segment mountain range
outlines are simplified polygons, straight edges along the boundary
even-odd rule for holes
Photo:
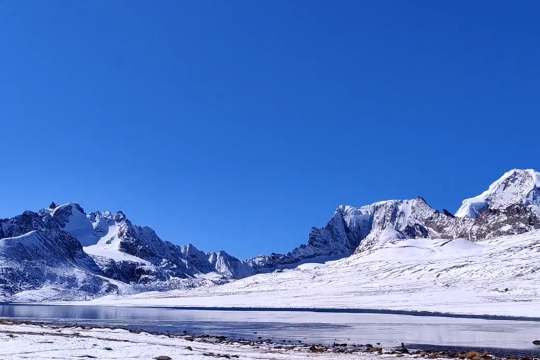
[[[241,260],[223,251],[206,253],[191,245],[180,246],[161,239],[151,227],[134,225],[123,212],[87,212],[77,203],[58,205],[53,203],[47,208],[36,212],[28,211],[9,219],[0,219],[0,295],[5,299],[19,298],[46,299],[86,299],[108,294],[126,294],[151,290],[184,289],[222,284],[261,273],[279,272],[306,263],[319,263],[360,255],[390,244],[411,239],[468,240],[474,242],[530,232],[540,228],[540,173],[533,170],[514,169],[506,173],[480,195],[463,201],[462,205],[455,214],[434,209],[421,197],[408,200],[390,200],[359,207],[340,205],[324,227],[312,229],[306,243],[285,254],[273,254]]]

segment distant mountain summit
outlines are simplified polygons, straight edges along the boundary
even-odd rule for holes
[[[504,174],[501,178],[496,181],[483,193],[475,197],[464,200],[461,206],[456,213],[456,216],[463,217],[477,218],[487,211],[504,210],[514,206],[518,206],[529,209],[536,214],[540,214],[540,173],[530,169],[524,170],[514,169]]]
[[[218,274],[225,278],[235,278],[249,275],[249,270],[242,262],[223,251],[215,253],[206,253],[198,249],[193,245],[179,246],[161,239],[151,227],[134,225],[123,212],[93,212],[87,215],[79,204],[65,204],[51,210],[53,217],[58,218],[64,230],[77,239],[84,245],[84,251],[91,256],[104,274],[109,278],[131,284],[157,289],[175,287],[186,283],[179,279],[194,278],[201,274],[214,273]]]
[[[306,243],[285,254],[271,254],[242,261],[222,251],[206,253],[191,245],[180,246],[161,239],[152,228],[133,224],[123,212],[94,212],[87,214],[81,206],[75,203],[60,205],[54,203],[38,212],[27,211],[13,218],[0,220],[0,294],[6,298],[31,299],[41,298],[58,299],[91,297],[109,293],[124,293],[149,290],[164,290],[218,284],[260,273],[292,268],[304,263],[334,260],[381,247],[388,243],[412,238],[443,239],[468,239],[473,241],[526,232],[540,228],[540,173],[533,170],[515,170],[506,173],[480,195],[465,200],[455,215],[445,210],[441,211],[434,209],[421,197],[408,200],[390,200],[359,207],[340,205],[325,227],[312,229]]]

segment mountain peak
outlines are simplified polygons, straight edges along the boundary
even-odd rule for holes
[[[84,210],[78,203],[67,203],[49,209],[52,217],[57,220],[60,225],[63,229],[65,231],[80,241],[83,246],[91,245],[98,241],[94,233],[94,230],[91,223],[90,223]]]
[[[475,197],[464,200],[461,206],[455,214],[458,217],[462,217],[477,218],[485,209],[498,210],[505,209],[513,205],[519,205],[532,206],[536,208],[540,206],[540,173],[532,169],[513,169],[504,174],[499,179],[492,183],[486,191]]]

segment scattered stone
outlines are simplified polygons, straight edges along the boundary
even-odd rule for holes
[[[474,351],[471,351],[466,353],[466,358],[470,360],[480,360],[481,358],[480,354],[479,353]]]
[[[189,335],[185,332],[184,335],[176,335],[168,333],[161,336],[205,343],[209,343],[227,345],[245,345],[259,348],[260,349],[294,351],[318,353],[354,354],[361,356],[366,353],[379,354],[385,357],[403,357],[407,359],[450,359],[473,360],[540,360],[540,358],[528,357],[517,357],[495,356],[484,351],[473,351],[441,350],[437,351],[431,350],[416,350],[408,349],[403,342],[399,347],[389,348],[384,348],[381,343],[360,345],[356,344],[339,343],[335,342],[331,345],[315,344],[308,344],[300,340],[286,339],[281,342],[276,342],[269,339],[263,339],[260,335],[256,339],[230,338],[222,336],[204,335]],[[224,353],[206,352],[204,356],[216,358],[235,359],[240,357],[237,355],[232,355]],[[152,358],[155,360],[173,360],[168,356],[163,355]],[[64,336],[71,337],[78,333],[66,333],[58,334],[58,336]],[[76,358],[97,358],[90,355],[83,355]],[[533,340],[532,343],[536,346],[540,346],[540,340]],[[192,346],[183,346],[186,351],[193,351]],[[135,331],[124,329],[133,333],[148,334],[145,332]],[[103,347],[104,350],[112,351],[112,347]],[[17,335],[11,334],[6,334],[2,336],[9,336],[14,337]],[[51,331],[55,332],[54,326],[50,326]],[[63,326],[58,326],[56,331],[60,332],[59,328]],[[99,346],[93,342],[92,346]],[[0,323],[6,324],[0,319]],[[72,329],[79,329],[80,327]]]
[[[204,355],[203,356],[215,357],[220,358],[225,358],[229,359],[234,358],[239,358],[239,356],[237,355],[222,354],[210,352],[206,352],[202,354]]]
[[[311,352],[320,353],[324,352],[328,349],[327,348],[321,345],[313,345],[309,347],[309,351]]]
[[[401,343],[400,352],[403,354],[408,354],[410,353],[408,349],[405,347],[404,343]]]

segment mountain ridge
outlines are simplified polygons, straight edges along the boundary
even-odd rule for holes
[[[51,206],[36,213],[28,211],[11,219],[0,219],[0,293],[10,296],[19,292],[47,287],[61,288],[58,297],[65,293],[60,283],[70,284],[70,289],[90,297],[112,292],[126,292],[198,287],[223,283],[257,274],[293,268],[308,262],[320,263],[343,258],[379,247],[391,242],[409,239],[465,239],[476,241],[507,235],[519,234],[540,228],[540,173],[530,169],[513,169],[494,182],[488,189],[476,197],[465,199],[455,215],[448,212],[433,209],[422,196],[407,200],[388,200],[358,207],[339,205],[326,225],[321,228],[311,228],[307,242],[284,254],[264,255],[245,260],[240,260],[224,251],[204,252],[191,244],[177,245],[161,239],[151,227],[133,224],[123,212],[98,211],[87,214],[78,203]],[[49,258],[43,258],[38,249],[48,249]],[[29,280],[27,274],[33,274]]]

